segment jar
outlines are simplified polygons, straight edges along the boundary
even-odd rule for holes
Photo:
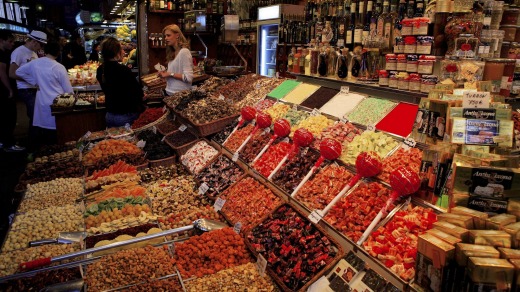
[[[514,59],[506,59],[505,63],[501,82],[500,89],[500,95],[507,97],[509,97],[511,88],[516,65],[516,60]]]
[[[478,38],[474,37],[473,34],[460,34],[458,38],[456,39],[455,44],[455,54],[453,55],[463,58],[474,58],[476,55],[476,51],[478,48]]]
[[[457,37],[461,34],[475,34],[476,30],[476,26],[474,21],[472,17],[469,17],[464,14],[453,14],[453,15],[446,25],[445,30],[445,39],[448,45],[446,55],[452,55],[454,51],[455,47],[455,41]]]
[[[485,65],[483,79],[485,81],[491,81],[492,85],[492,93],[500,93],[500,87],[504,70],[505,65],[508,59],[494,59],[492,58],[485,60]]]
[[[441,81],[445,80],[446,79],[450,79],[454,82],[457,78],[458,72],[459,71],[458,66],[458,60],[455,58],[449,58],[441,61]]]
[[[401,35],[404,36],[409,36],[413,34],[413,30],[414,22],[412,18],[406,18],[401,21]]]
[[[399,54],[398,56],[397,54],[397,70],[400,71],[406,71],[407,61],[407,56],[403,54]]]
[[[496,45],[493,52],[493,56],[497,59],[500,55],[502,45],[504,37],[504,31],[500,30],[494,30],[493,34],[493,38],[497,40]]]
[[[397,76],[398,89],[403,90],[409,90],[409,88],[410,78],[408,74],[404,72],[400,72]]]
[[[500,30],[504,31],[504,37],[503,41],[507,42],[511,42],[515,41],[517,32],[518,26],[514,25],[501,25],[500,28]]]
[[[500,58],[509,58],[509,52],[511,44],[510,42],[503,42],[500,55]],[[514,58],[516,58],[515,56]]]
[[[311,52],[310,67],[310,71],[311,75],[317,75],[318,71],[317,70],[318,67],[319,51],[318,49],[312,49]]]
[[[434,38],[431,36],[418,36],[416,37],[417,41],[416,53],[419,54],[423,54],[427,55],[431,54],[433,42]]]
[[[490,58],[494,56],[494,48],[497,44],[498,42],[499,41],[493,38],[493,34],[494,30],[482,30],[481,35],[479,49],[479,56],[483,58]]]
[[[416,35],[428,35],[428,25],[430,21],[429,18],[425,17],[421,17],[417,18],[414,18],[413,33],[411,34]]]
[[[397,76],[398,72],[396,71],[390,71],[389,73],[389,77],[388,86],[392,88],[396,88],[398,87]]]
[[[510,44],[508,53],[507,58],[514,59],[520,59],[520,44],[515,42],[514,42]]]
[[[503,11],[501,22],[502,25],[516,25],[518,21],[518,17],[520,13],[520,9],[507,9]]]
[[[409,54],[415,54],[417,46],[416,37],[412,36],[407,36],[405,37],[404,38],[404,44],[405,42],[404,49],[404,53]]]
[[[491,3],[491,10],[492,8],[491,14],[491,18],[490,29],[495,29],[493,30],[499,29],[503,14],[503,8],[504,2],[502,1],[490,1]]]
[[[409,77],[409,90],[412,91],[420,91],[421,83],[421,79],[420,75],[416,73],[412,73]]]
[[[417,72],[418,68],[418,55],[408,55],[407,58],[406,71],[409,72]]]
[[[424,93],[427,93],[434,89],[436,84],[437,84],[438,78],[436,75],[423,75],[421,78],[421,82],[420,91]]]
[[[404,39],[404,38],[399,36],[395,38],[394,53],[404,53],[405,44]]]
[[[380,70],[379,73],[379,81],[378,81],[380,86],[389,86],[389,74],[387,70]]]
[[[432,74],[433,72],[433,67],[436,60],[436,57],[434,56],[429,56],[421,55],[419,58],[418,67],[417,72],[421,74]]]
[[[386,60],[385,69],[388,70],[397,70],[397,55],[393,54],[388,54],[385,56]]]

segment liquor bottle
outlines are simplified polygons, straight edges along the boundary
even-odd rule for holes
[[[361,0],[359,2],[358,12],[355,19],[354,39],[353,44],[354,42],[354,46],[363,44],[362,43],[363,32],[364,26],[364,2],[365,1]]]
[[[487,2],[486,2],[484,6],[484,10],[483,29],[490,29],[491,20],[492,16],[492,3],[494,2],[489,1]]]
[[[398,19],[400,23],[406,16],[406,0],[401,0],[399,1],[398,14]]]
[[[159,0],[159,9],[165,9],[165,1],[163,0]]]
[[[338,59],[337,68],[337,76],[341,79],[343,79],[347,77],[348,73],[348,59],[347,57],[348,49],[343,48],[343,49],[339,50],[342,52]]]
[[[314,11],[313,10],[314,1],[312,0],[308,0],[305,6],[305,10],[304,14],[305,16],[305,20],[308,21],[312,19]]]
[[[388,16],[389,12],[389,1],[387,0],[385,0],[383,3],[382,13],[379,16],[377,22],[377,36],[385,42],[384,40],[385,32],[384,34],[385,28],[384,29],[385,18]]]
[[[337,46],[340,47],[344,47],[345,45],[345,32],[346,18],[345,11],[342,4],[338,7],[339,8],[338,12],[337,27]]]
[[[375,6],[374,12],[372,14],[370,21],[370,35],[372,36],[376,36],[377,34],[377,27],[379,16],[381,15],[382,11],[382,4],[381,0],[377,0]]]
[[[394,25],[396,21],[398,18],[397,9],[397,5],[396,1],[392,1],[391,5],[390,6],[390,11],[386,16],[384,22],[384,33],[383,31],[384,39],[384,44],[387,50],[392,51],[395,42],[394,35]]]
[[[347,21],[348,25],[346,27],[346,44],[350,51],[352,51],[354,46],[353,45],[355,26],[355,16],[356,12],[357,4],[356,0],[352,0],[351,5],[347,6],[348,15],[348,19]]]
[[[169,11],[173,11],[173,9],[174,3],[173,5],[173,0],[168,0],[167,3],[167,8]]]
[[[424,7],[424,0],[416,0],[416,7],[414,15],[414,17],[423,17],[424,15],[425,10]]]
[[[405,18],[413,18],[415,14],[415,4],[414,0],[408,0],[406,8],[406,13]]]
[[[372,14],[373,5],[373,1],[372,0],[368,0],[367,2],[367,6],[364,25],[362,38],[363,40],[368,39],[370,32],[370,26]]]

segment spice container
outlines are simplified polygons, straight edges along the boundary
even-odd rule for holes
[[[509,97],[511,88],[516,65],[516,60],[514,59],[506,59],[505,63],[500,88],[500,95],[507,97]]]
[[[398,87],[397,76],[398,71],[390,71],[389,73],[389,77],[388,86],[392,88],[396,88]]]
[[[421,55],[419,58],[417,70],[418,73],[423,74],[432,74],[433,72],[433,68],[436,58],[435,56],[431,56]]]
[[[407,58],[406,71],[409,72],[417,72],[418,68],[418,55],[408,55]]]
[[[413,35],[413,33],[414,19],[410,18],[409,18],[401,20],[401,24],[402,28],[401,29],[401,35],[404,36],[408,36]]]
[[[504,31],[504,37],[503,41],[508,42],[514,42],[516,38],[516,35],[518,26],[514,25],[501,25],[500,28],[500,30]]]
[[[502,18],[500,23],[502,24],[500,25],[516,25],[518,21],[519,17],[518,17],[520,13],[520,9],[507,9],[503,11],[503,13]]]
[[[386,60],[385,69],[388,70],[397,70],[397,55],[395,54],[388,54],[385,56]]]
[[[505,65],[508,59],[487,59],[485,63],[484,73],[483,78],[484,81],[491,81],[493,86],[492,87],[492,92],[497,93],[500,91],[500,87]]]
[[[478,46],[479,40],[472,34],[460,34],[458,38],[455,41],[455,51],[454,55],[459,57],[466,58],[474,58],[476,55],[476,51]]]
[[[425,17],[421,17],[419,18],[414,18],[413,32],[411,33],[414,35],[428,35],[428,28],[429,18]]]
[[[416,37],[412,36],[408,36],[404,37],[404,44],[405,42],[404,49],[404,53],[409,54],[415,54],[416,52],[417,44]]]
[[[502,1],[490,1],[492,11],[491,12],[491,18],[490,29],[494,30],[499,29],[503,14],[503,8],[504,2]]]
[[[399,54],[398,56],[397,54],[397,70],[400,71],[406,71],[407,61],[407,56],[403,54]]]
[[[420,91],[424,93],[427,93],[434,89],[436,84],[437,84],[438,78],[436,75],[423,75],[421,78],[421,82]]]
[[[380,86],[389,86],[389,74],[387,70],[379,70],[379,80],[378,82]]]
[[[415,39],[417,39],[417,43],[416,52],[418,54],[423,54],[427,55],[431,54],[433,42],[434,38],[431,36],[419,36]]]
[[[412,73],[409,77],[409,90],[412,91],[420,91],[421,83],[421,79],[420,75],[416,73]]]
[[[403,90],[409,90],[409,88],[410,76],[405,72],[399,72],[398,76],[397,74],[398,85],[398,89]]]

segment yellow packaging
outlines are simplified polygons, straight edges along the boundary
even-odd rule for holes
[[[504,259],[483,258],[475,257],[470,257],[468,263],[468,272],[470,277],[473,282],[486,283],[508,283],[510,286],[512,283],[514,272],[514,266],[508,261]]]
[[[437,237],[454,246],[458,243],[462,241],[462,240],[451,235],[435,228],[428,230],[427,233],[431,234]]]
[[[476,257],[495,258],[499,258],[500,254],[496,248],[489,246],[478,245],[462,243],[456,243],[456,259],[457,263],[461,266],[466,266],[468,261],[469,257]]]
[[[425,233],[418,236],[418,246],[417,251],[421,253],[430,259],[431,259],[435,268],[439,268],[446,265],[446,263],[453,259],[455,255],[455,247],[433,235],[428,233]]]
[[[486,227],[487,229],[500,230],[502,227],[516,222],[516,217],[515,215],[507,214],[503,213],[505,214],[501,214],[488,218],[486,221]]]
[[[455,225],[461,227],[468,229],[474,229],[473,218],[473,217],[465,215],[456,214],[448,213],[442,213],[444,214],[439,214],[437,215],[438,221],[444,221]]]
[[[512,246],[513,248],[517,248],[520,247],[520,222],[515,222],[517,223],[510,224],[503,227],[502,230],[506,232],[511,235],[512,239]]]
[[[460,239],[464,242],[467,242],[468,238],[468,230],[464,228],[454,225],[450,223],[441,221],[436,221],[438,222],[433,223],[433,226],[438,229],[455,237]]]
[[[520,250],[508,248],[499,247],[498,249],[500,253],[500,258],[507,259],[520,259]]]
[[[483,245],[487,245],[497,247],[502,247],[511,248],[511,235],[504,231],[498,230],[469,230],[469,242],[474,244]]]
[[[476,229],[485,229],[486,219],[490,216],[486,213],[482,212],[465,207],[461,206],[457,206],[450,209],[450,213],[464,215],[473,217],[474,227]]]

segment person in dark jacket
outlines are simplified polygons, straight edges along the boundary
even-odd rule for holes
[[[82,37],[78,34],[73,34],[69,43],[65,45],[64,50],[66,58],[64,62],[67,69],[72,68],[77,65],[82,65],[86,63],[87,59],[84,46],[82,44]]]
[[[99,43],[95,43],[92,45],[92,49],[89,57],[89,61],[98,61],[99,63],[99,57],[100,45]]]
[[[101,47],[101,53],[103,60],[103,64],[98,67],[96,77],[105,95],[106,115],[106,121],[107,127],[118,127],[123,126],[127,123],[130,124],[137,119],[140,113],[144,110],[143,101],[145,97],[142,89],[139,83],[129,68],[119,63],[122,60],[124,52],[119,41],[113,37],[109,37],[102,42]]]

